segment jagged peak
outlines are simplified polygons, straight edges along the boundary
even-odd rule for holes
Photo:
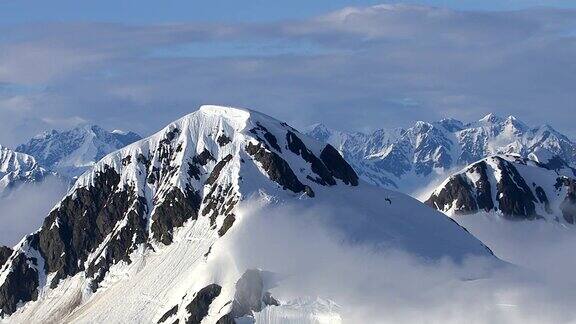
[[[439,122],[435,123],[441,126],[450,132],[454,132],[459,131],[465,128],[465,126],[463,122],[459,120],[452,118],[444,118],[439,121]]]
[[[1,162],[6,159],[15,159],[21,161],[25,161],[29,164],[36,164],[36,159],[32,156],[25,153],[19,152],[7,147],[0,144],[0,162]]]
[[[117,129],[110,131],[103,127],[99,125],[91,123],[82,123],[71,128],[65,129],[53,129],[41,132],[32,137],[32,139],[40,140],[49,138],[55,135],[64,134],[74,134],[97,133],[109,133],[114,135],[123,136],[135,136],[133,135],[139,136],[138,134],[132,131],[129,131]]]
[[[527,128],[527,126],[523,121],[512,115],[511,115],[506,118],[505,123],[508,124],[514,125],[515,127],[522,128]]]
[[[499,123],[503,121],[503,119],[494,113],[489,113],[479,120],[479,122],[484,123],[489,123],[493,124],[495,123]]]
[[[431,123],[423,121],[416,121],[416,122],[413,128],[419,131],[427,131],[434,127],[435,126]]]
[[[315,123],[306,127],[305,131],[307,132],[312,131],[323,131],[328,132],[332,131],[332,129],[328,127],[328,126],[322,123]]]
[[[161,150],[161,146],[169,144],[174,151],[174,159],[171,163],[186,165],[187,160],[193,158],[207,150],[213,158],[213,162],[217,163],[231,154],[233,161],[240,160],[240,156],[251,144],[260,145],[287,162],[296,164],[290,167],[301,171],[310,167],[305,165],[312,162],[306,159],[322,159],[327,145],[302,134],[287,124],[262,113],[248,109],[211,105],[203,105],[198,110],[188,114],[171,123],[157,133],[123,148],[106,156],[95,165],[94,172],[88,173],[79,178],[76,187],[84,187],[91,184],[97,172],[103,172],[107,166],[120,170],[125,169],[123,165],[125,159],[135,161],[136,157],[143,154],[154,167],[160,158],[157,152]],[[185,172],[187,168],[182,168],[179,172],[172,174],[174,181],[183,189],[186,185]],[[291,152],[301,156],[305,161],[301,161],[285,156],[286,152]],[[293,148],[294,141],[298,141],[301,148]],[[303,181],[307,182],[310,178],[303,176]],[[308,153],[295,152],[301,149]],[[130,168],[134,168],[136,163],[132,163]],[[131,170],[132,175],[138,170]]]

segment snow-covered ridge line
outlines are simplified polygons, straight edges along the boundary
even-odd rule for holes
[[[435,122],[416,122],[413,126],[406,129],[378,130],[370,134],[332,130],[320,123],[309,128],[307,134],[319,140],[333,145],[350,161],[364,180],[380,186],[398,189],[407,193],[412,193],[440,179],[444,179],[452,172],[478,160],[497,154],[515,154],[544,163],[558,156],[572,167],[576,167],[576,143],[548,125],[533,127],[527,125],[514,116],[503,118],[491,113],[476,122],[466,123],[453,119],[445,119]]]
[[[445,257],[461,260],[469,255],[482,256],[495,260],[489,249],[451,220],[409,197],[359,182],[357,174],[332,146],[307,137],[288,125],[263,114],[245,109],[213,106],[204,107],[170,124],[154,135],[107,155],[89,172],[80,177],[70,192],[49,214],[40,230],[28,236],[12,254],[0,273],[0,307],[2,316],[17,322],[32,314],[43,321],[127,322],[158,322],[161,318],[178,319],[184,322],[193,318],[212,323],[246,316],[253,317],[264,308],[280,303],[258,289],[261,298],[248,307],[237,307],[244,299],[242,277],[249,269],[241,269],[222,246],[232,246],[244,237],[232,235],[246,228],[257,214],[253,209],[239,210],[238,204],[256,201],[263,214],[275,213],[273,206],[294,205],[294,216],[315,208],[333,207],[326,220],[345,239],[381,247],[395,247],[426,258],[439,259]],[[305,307],[294,307],[282,303],[286,312],[305,311]],[[339,317],[331,310],[327,310],[330,319]],[[293,314],[297,318],[308,318],[304,315]],[[219,263],[222,258],[227,260],[224,266]],[[16,283],[23,288],[15,291]]]
[[[7,194],[9,190],[18,186],[24,183],[31,183],[42,180],[46,176],[50,173],[47,171],[38,164],[34,157],[23,153],[14,151],[0,145],[0,196]]]
[[[473,214],[480,212],[492,212],[507,218],[516,220],[533,219],[546,219],[552,221],[570,224],[574,224],[576,220],[576,171],[558,158],[552,160],[545,164],[517,156],[496,155],[479,161],[472,164],[450,177],[434,190],[426,202],[430,206],[451,215]]]
[[[142,138],[137,134],[132,132],[116,131],[108,131],[96,125],[84,125],[69,130],[61,131],[54,130],[37,135],[32,138],[26,143],[18,146],[15,150],[34,156],[39,163],[47,169],[58,173],[65,177],[73,178],[81,174],[92,166],[97,161],[107,154],[123,147]]]

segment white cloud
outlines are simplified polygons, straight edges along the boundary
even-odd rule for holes
[[[240,214],[250,214],[251,218],[245,219],[229,234],[239,238],[230,240],[231,244],[221,247],[235,259],[239,268],[259,268],[283,275],[284,279],[271,292],[283,301],[299,296],[318,296],[331,299],[341,306],[345,322],[354,323],[565,323],[576,321],[576,310],[574,306],[576,281],[573,277],[572,261],[563,262],[562,258],[549,257],[558,254],[557,248],[561,248],[567,258],[574,241],[574,235],[566,241],[549,244],[555,231],[547,231],[533,243],[528,243],[524,255],[536,260],[552,261],[538,264],[536,268],[529,266],[539,261],[524,263],[519,267],[515,266],[496,268],[488,260],[471,258],[460,264],[445,260],[433,261],[421,259],[400,251],[390,250],[377,250],[370,245],[344,243],[342,232],[336,231],[322,220],[334,210],[327,206],[301,211],[288,205],[274,209],[241,209]],[[518,223],[507,223],[500,232],[515,232],[513,238],[498,235],[498,239],[508,241],[503,245],[513,249],[523,248],[525,244],[519,239],[528,226],[513,227]],[[348,214],[352,220],[358,215]]]
[[[503,12],[467,11],[404,5],[384,5],[371,7],[349,8],[305,20],[267,23],[125,25],[97,23],[32,24],[3,29],[10,41],[1,41],[0,79],[7,84],[26,85],[42,83],[42,98],[26,116],[21,116],[15,125],[34,123],[35,116],[58,119],[74,116],[111,128],[132,129],[145,135],[203,103],[212,103],[252,107],[287,121],[297,127],[320,121],[341,129],[358,129],[400,126],[416,120],[428,120],[446,117],[476,119],[491,111],[518,116],[529,123],[545,122],[576,136],[576,128],[571,120],[563,117],[571,112],[576,96],[572,88],[576,78],[571,68],[576,51],[575,26],[576,11],[567,9],[535,9]],[[22,133],[21,137],[30,136],[29,127],[12,128],[8,131]],[[221,46],[228,43],[241,44],[242,50],[236,53],[233,46]],[[263,44],[286,44],[269,51]],[[6,144],[15,139],[0,135],[0,142]],[[396,98],[410,98],[414,104],[407,105]],[[39,93],[22,94],[32,98]]]
[[[19,242],[24,236],[33,232],[40,228],[44,219],[52,208],[60,199],[67,190],[67,185],[63,182],[53,177],[49,177],[44,181],[37,184],[24,184],[13,191],[6,197],[0,197],[0,245],[12,246]]]

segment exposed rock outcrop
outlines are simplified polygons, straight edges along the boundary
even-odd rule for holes
[[[439,210],[458,215],[476,213],[480,211],[496,211],[504,218],[512,220],[531,220],[544,218],[552,220],[558,220],[560,214],[567,223],[574,223],[576,211],[573,207],[576,180],[564,175],[571,175],[573,171],[564,164],[562,168],[553,168],[545,164],[516,156],[494,156],[472,164],[464,170],[452,176],[436,189],[426,201],[427,205]],[[549,183],[556,183],[552,187]]]

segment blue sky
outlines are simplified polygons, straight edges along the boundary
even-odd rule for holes
[[[377,5],[372,1],[207,1],[163,1],[161,7],[146,1],[102,1],[89,3],[84,1],[0,1],[0,121],[0,144],[13,146],[46,129],[71,127],[83,123],[96,123],[105,127],[133,130],[145,135],[206,103],[246,107],[262,111],[300,128],[319,121],[338,129],[371,131],[376,129],[410,125],[417,120],[431,121],[447,117],[473,122],[491,111],[503,116],[514,115],[531,125],[548,123],[576,139],[576,124],[571,117],[576,108],[576,7],[568,1],[505,0],[495,1],[422,1]]]
[[[225,0],[168,0],[160,2],[154,1],[123,0],[119,1],[110,0],[92,1],[56,0],[52,1],[10,0],[0,0],[0,20],[3,24],[14,23],[22,23],[42,21],[99,21],[133,23],[156,23],[169,21],[173,22],[192,21],[217,21],[221,22],[240,21],[269,21],[309,17],[349,6],[367,6],[382,3],[402,3],[443,7],[462,10],[513,10],[537,6],[544,6],[570,8],[576,8],[576,2],[571,0],[433,0],[411,1],[379,1],[359,0],[355,1],[337,0],[302,0],[280,1],[254,0],[241,1]]]

